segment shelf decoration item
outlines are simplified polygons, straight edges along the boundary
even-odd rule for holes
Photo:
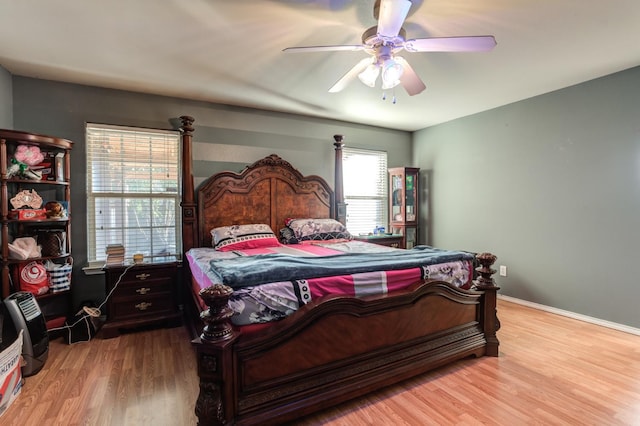
[[[33,209],[39,209],[42,205],[42,199],[38,193],[32,189],[30,190],[24,190],[16,194],[10,201],[14,209],[19,209],[23,207],[29,207]]]
[[[9,200],[14,209],[9,216],[11,219],[26,220],[37,220],[46,218],[46,210],[41,208],[43,200],[35,190],[31,189],[32,190],[24,190],[16,194],[14,197]]]
[[[44,156],[39,147],[35,146],[23,145],[18,145],[14,156],[16,160],[29,166],[34,166],[40,163],[44,160]]]
[[[42,262],[38,260],[35,260],[30,262],[21,264],[19,267],[19,273],[20,289],[23,291],[28,291],[35,295],[39,295],[46,294],[49,290],[49,280],[46,269]]]
[[[61,256],[66,254],[66,231],[59,229],[43,229],[38,231],[37,236],[39,245],[41,246],[42,256],[53,257]]]
[[[43,205],[46,213],[46,217],[51,218],[63,218],[67,216],[66,210],[62,202],[55,201],[50,201]]]
[[[30,258],[34,258],[41,257],[41,247],[37,245],[35,238],[31,237],[19,237],[15,238],[13,242],[8,244],[9,258],[14,259],[25,260]]]
[[[54,168],[53,170],[55,179],[49,179],[51,180],[55,180],[58,182],[64,182],[64,160],[65,154],[63,153],[57,153],[55,156],[54,164]]]
[[[10,177],[16,176],[21,178],[35,180],[42,180],[42,171],[39,171],[42,167],[45,157],[38,146],[22,145],[18,145],[14,156],[11,160],[12,165],[9,168],[8,173]]]

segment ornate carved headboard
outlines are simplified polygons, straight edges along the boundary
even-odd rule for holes
[[[211,228],[235,224],[266,223],[277,233],[284,225],[285,219],[289,217],[308,217],[327,218],[332,217],[334,198],[334,193],[326,181],[318,176],[304,176],[289,163],[273,153],[245,168],[241,173],[221,172],[211,177],[202,184],[197,192],[198,215],[200,242],[204,247],[211,246]]]
[[[183,198],[182,202],[183,224],[183,247],[185,252],[194,247],[211,247],[211,228],[236,224],[265,223],[270,225],[273,231],[277,233],[284,225],[285,218],[293,217],[335,218],[344,222],[346,216],[342,188],[342,135],[334,135],[336,153],[335,174],[336,180],[335,193],[324,179],[316,175],[304,176],[288,162],[274,154],[257,161],[239,173],[231,172],[223,172],[213,175],[201,184],[198,190],[194,192],[191,155],[192,126],[194,119],[188,116],[182,116],[183,168]]]

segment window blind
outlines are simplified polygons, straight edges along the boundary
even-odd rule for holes
[[[180,259],[182,245],[180,212],[181,186],[180,136],[177,131],[146,129],[88,123],[86,127],[87,162],[87,183],[88,259],[90,263],[104,262],[106,258],[105,249],[109,244],[122,244],[125,248],[125,259],[131,259],[134,253],[142,253],[146,258],[168,260]]]
[[[378,226],[387,226],[388,220],[387,181],[387,152],[344,147],[343,152],[343,173],[345,201],[347,205],[347,229],[354,235],[371,233]]]

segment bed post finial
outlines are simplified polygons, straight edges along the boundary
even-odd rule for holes
[[[181,130],[185,133],[187,133],[191,134],[194,130],[192,126],[195,120],[193,117],[185,115],[181,116],[180,115],[181,125],[182,123]]]
[[[498,258],[494,254],[484,252],[475,256],[480,266],[475,269],[479,275],[478,279],[474,281],[474,288],[481,291],[485,291],[483,297],[485,300],[483,304],[484,308],[482,315],[483,329],[487,343],[486,350],[486,355],[491,356],[498,356],[499,343],[496,333],[500,328],[500,322],[497,316],[497,291],[499,288],[496,284],[492,276],[496,271],[492,266]]]
[[[495,283],[492,277],[492,275],[497,271],[491,268],[497,259],[497,257],[490,253],[484,252],[476,255],[476,257],[480,266],[475,269],[479,275],[478,279],[476,281],[476,286],[495,286]]]
[[[335,205],[335,210],[334,214],[336,219],[344,225],[346,225],[346,205],[344,201],[343,183],[342,160],[342,149],[344,145],[344,135],[334,134],[335,160],[335,177],[334,181]]]
[[[233,330],[229,320],[233,314],[233,312],[228,303],[230,297],[234,290],[226,285],[217,284],[203,289],[198,293],[205,303],[209,308],[201,313],[200,317],[206,324],[200,339],[210,342],[224,340],[233,337]]]

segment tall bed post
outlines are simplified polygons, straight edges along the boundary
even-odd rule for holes
[[[344,145],[344,135],[334,135],[335,157],[335,176],[334,180],[335,208],[336,212],[333,212],[335,219],[342,223],[344,225],[346,225],[346,205],[344,201],[343,178],[343,171],[342,167],[343,153],[342,149]]]
[[[182,229],[183,253],[194,247],[198,246],[198,228],[196,212],[196,204],[194,200],[194,187],[192,165],[192,135],[194,118],[189,116],[180,116],[182,124],[180,128],[182,132],[182,165],[183,169],[182,190],[182,200],[181,204],[182,210]]]
[[[486,342],[486,355],[497,357],[499,354],[499,341],[496,334],[500,327],[500,322],[497,316],[497,292],[499,288],[496,284],[492,276],[497,271],[491,268],[497,258],[494,254],[484,252],[477,255],[477,259],[480,265],[476,269],[479,276],[474,282],[474,288],[483,292],[483,300],[481,305],[484,309],[480,313],[482,317],[480,322],[483,326]]]
[[[200,317],[206,325],[201,335],[192,341],[192,345],[196,348],[200,389],[195,409],[200,425],[210,425],[226,424],[231,420],[234,413],[233,406],[233,387],[232,368],[222,368],[222,366],[232,366],[232,345],[238,336],[233,332],[229,320],[232,313],[227,304],[231,289],[225,286],[219,285],[202,290],[201,295],[209,307]],[[181,116],[183,181],[182,182],[182,224],[183,252],[186,253],[189,249],[200,246],[197,217],[192,165],[192,137],[194,118],[189,116]],[[183,278],[187,283],[191,280],[190,268],[186,265]]]

